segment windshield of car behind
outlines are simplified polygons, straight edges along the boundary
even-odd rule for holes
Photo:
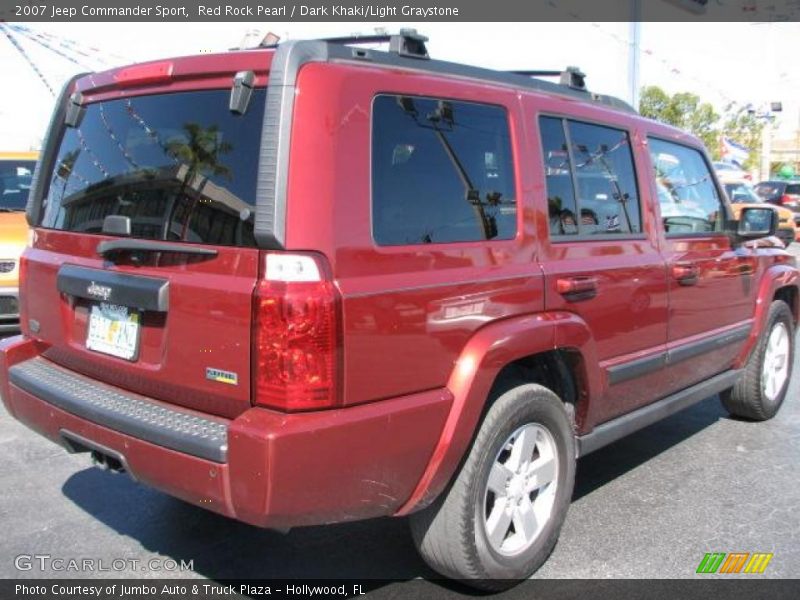
[[[731,202],[734,203],[758,203],[762,202],[761,198],[755,193],[751,187],[745,184],[725,184],[725,189]]]
[[[24,211],[26,206],[35,164],[34,160],[1,160],[0,165],[0,211],[4,212],[17,211]]]

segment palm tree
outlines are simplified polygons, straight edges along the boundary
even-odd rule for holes
[[[186,190],[198,175],[204,177],[203,182],[194,189],[191,195],[191,204],[186,214],[181,233],[181,239],[185,238],[191,215],[195,208],[204,183],[209,177],[222,176],[229,179],[231,174],[230,169],[219,161],[221,156],[233,150],[233,145],[227,142],[221,141],[218,125],[204,127],[197,123],[190,122],[183,125],[185,136],[169,140],[166,144],[166,152],[178,162],[186,166],[187,170],[181,182],[178,198],[186,197]],[[177,203],[173,203],[173,208],[167,223],[171,222]]]

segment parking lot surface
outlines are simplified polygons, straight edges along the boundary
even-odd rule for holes
[[[574,499],[558,546],[536,578],[692,578],[705,552],[770,552],[775,554],[762,577],[796,577],[800,571],[800,406],[800,369],[795,355],[794,376],[784,407],[775,419],[761,424],[729,418],[715,397],[579,460]],[[297,529],[286,535],[240,524],[139,485],[125,476],[92,468],[87,455],[71,455],[21,426],[0,409],[0,523],[4,524],[0,549],[0,577],[115,577],[270,578],[433,579],[433,574],[416,555],[404,519],[383,519],[343,525]],[[38,554],[64,558],[138,561],[136,568],[88,573],[61,572],[35,564],[28,570],[18,570],[16,556]],[[192,569],[183,572],[146,569],[150,559],[192,562]],[[424,581],[417,585],[439,587],[436,581]]]

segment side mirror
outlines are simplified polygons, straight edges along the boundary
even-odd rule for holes
[[[778,212],[771,207],[765,206],[762,207],[756,206],[742,208],[737,224],[736,235],[742,241],[757,239],[774,235],[778,228]]]

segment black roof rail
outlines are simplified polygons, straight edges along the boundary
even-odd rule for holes
[[[326,60],[337,59],[366,61],[385,65],[415,68],[403,59],[427,59],[427,66],[418,68],[444,75],[453,75],[518,86],[556,94],[577,96],[622,111],[636,113],[636,109],[620,98],[589,92],[585,82],[586,75],[577,66],[568,66],[562,70],[519,70],[501,71],[430,59],[425,43],[429,39],[412,28],[403,28],[396,34],[381,33],[302,40],[294,40],[278,43],[278,37],[271,34],[260,47],[274,49],[284,45],[300,45],[309,48],[310,55],[301,60]],[[368,49],[352,48],[345,50],[348,46],[389,43],[389,52],[384,52]],[[558,84],[541,78],[559,77]],[[321,49],[326,45],[330,48],[327,52]]]
[[[572,89],[584,91],[588,91],[585,82],[586,75],[577,67],[572,66],[568,66],[563,71],[547,70],[520,70],[508,71],[511,73],[528,77],[560,77],[559,83]]]

